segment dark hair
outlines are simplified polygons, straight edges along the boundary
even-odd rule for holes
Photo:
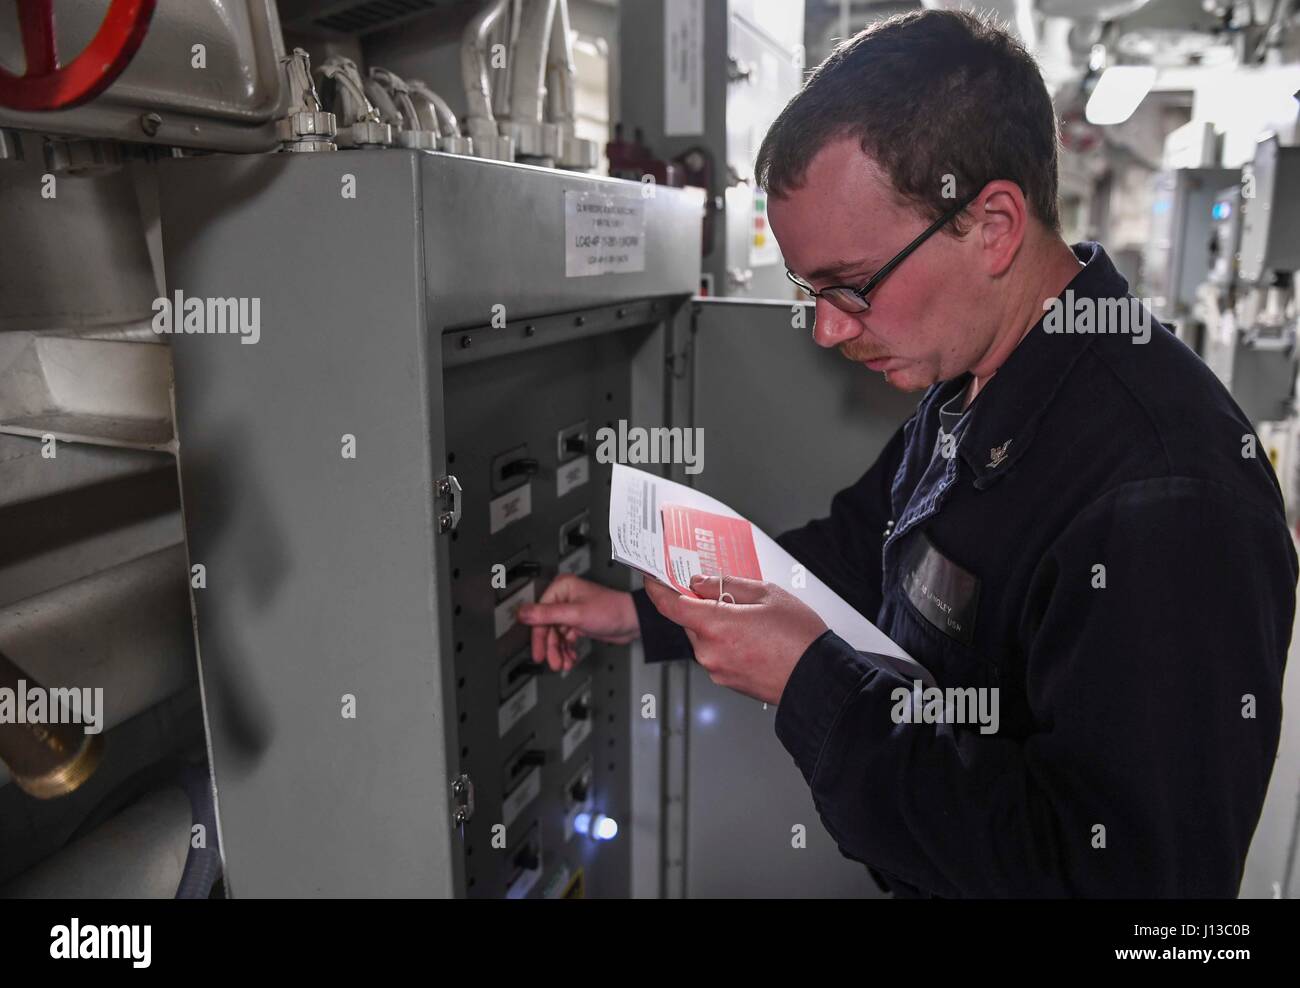
[[[966,11],[924,10],[887,18],[839,44],[776,118],[761,145],[756,164],[757,182],[776,197],[802,185],[809,162],[831,140],[845,135],[859,139],[862,150],[884,170],[902,198],[932,220],[994,179],[1010,180],[1021,188],[1033,214],[1048,228],[1059,231],[1057,156],[1058,137],[1055,111],[1035,61],[1023,46],[995,23]]]

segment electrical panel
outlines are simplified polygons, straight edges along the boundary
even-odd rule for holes
[[[1195,303],[1197,289],[1211,268],[1212,211],[1218,191],[1239,177],[1235,170],[1219,168],[1184,168],[1161,172],[1153,179],[1152,230],[1143,255],[1143,294],[1150,297],[1154,315],[1163,322],[1172,325],[1186,342],[1195,347],[1198,343],[1184,324]]]
[[[521,601],[534,601],[559,573],[569,573],[627,589],[630,575],[611,561],[608,540],[608,465],[596,462],[596,431],[631,417],[628,369],[651,330],[645,327],[554,345],[529,353],[447,368],[447,466],[467,489],[484,492],[467,500],[450,548],[459,766],[474,780],[476,810],[465,826],[466,887],[469,897],[523,896],[535,887],[548,896],[627,896],[630,888],[628,841],[615,839],[630,823],[630,648],[582,640],[579,664],[564,674],[532,661],[529,629],[510,616]],[[476,336],[473,331],[449,337],[452,360],[462,339]]]
[[[758,188],[752,169],[765,132],[787,102],[801,89],[804,72],[804,5],[765,3],[751,0],[704,3],[627,3],[620,6],[620,56],[623,76],[639,84],[622,86],[620,118],[629,138],[638,130],[655,158],[676,162],[691,183],[707,188],[708,221],[705,228],[701,291],[708,296],[793,299],[780,250],[767,224],[766,194]]]
[[[1241,278],[1248,282],[1263,282],[1273,272],[1293,272],[1300,269],[1300,235],[1296,232],[1300,224],[1300,147],[1283,147],[1274,134],[1258,143],[1249,175],[1252,195],[1243,195],[1240,270]]]
[[[449,155],[388,150],[169,161],[159,171],[169,298],[242,300],[261,317],[256,339],[206,326],[172,336],[180,467],[191,569],[204,575],[191,589],[228,889],[232,896],[429,895],[499,898],[632,895],[636,868],[659,868],[659,836],[636,817],[660,807],[658,770],[637,773],[647,792],[633,793],[640,647],[593,644],[567,675],[531,663],[530,634],[513,613],[564,571],[629,590],[633,574],[610,563],[606,519],[610,467],[596,443],[602,427],[666,422],[670,327],[696,285],[702,198],[698,193]]]

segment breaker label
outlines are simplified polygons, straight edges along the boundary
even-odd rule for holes
[[[499,639],[517,624],[516,615],[517,608],[523,603],[535,603],[535,583],[531,580],[527,585],[497,605],[494,611],[494,617],[495,637]]]
[[[533,767],[518,786],[507,796],[503,803],[503,822],[507,829],[526,807],[541,793],[541,772],[540,767]]]
[[[589,736],[591,732],[592,725],[590,717],[574,722],[565,732],[562,739],[562,761],[566,761]]]
[[[521,899],[527,896],[540,878],[542,871],[540,867],[536,869],[523,872],[515,881],[507,891],[506,895],[507,899]]]
[[[556,479],[557,497],[562,497],[572,490],[587,483],[589,478],[589,458],[584,456],[562,465],[557,470]]]
[[[589,571],[591,567],[591,552],[589,546],[584,546],[565,557],[559,562],[558,569],[559,573],[566,573],[574,575],[580,575]]]
[[[565,252],[566,278],[616,273],[640,272],[645,270],[645,202],[639,191],[635,196],[613,195],[602,192],[569,189],[565,191]]]
[[[536,706],[538,699],[538,684],[536,678],[530,678],[527,684],[499,706],[498,719],[499,737],[503,737],[518,721]]]
[[[490,534],[494,534],[507,526],[528,516],[531,512],[531,483],[527,483],[490,501]]]

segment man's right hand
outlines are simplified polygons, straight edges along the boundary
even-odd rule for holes
[[[630,593],[613,589],[567,574],[560,574],[550,585],[536,604],[522,604],[516,613],[520,622],[531,626],[531,649],[534,662],[546,661],[553,671],[567,671],[577,663],[576,642],[584,636],[606,643],[626,644],[640,637],[639,621]]]

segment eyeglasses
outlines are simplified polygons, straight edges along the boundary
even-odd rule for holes
[[[946,212],[875,273],[865,285],[858,289],[848,285],[832,285],[819,291],[787,269],[785,276],[811,298],[823,298],[838,309],[850,313],[862,313],[870,310],[870,303],[866,297],[871,292],[904,260],[922,244],[964,210],[978,196],[978,192],[970,195]]]

